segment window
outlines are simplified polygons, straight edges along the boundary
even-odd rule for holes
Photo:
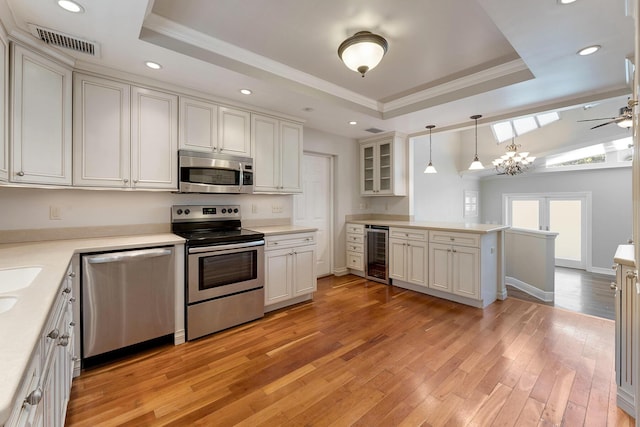
[[[497,141],[501,143],[510,139],[515,136],[518,136],[559,120],[559,116],[557,112],[551,112],[538,115],[519,118],[517,119],[496,123],[491,125],[492,130]]]
[[[479,195],[478,191],[468,190],[464,190],[464,218],[469,218],[478,217],[478,199]]]

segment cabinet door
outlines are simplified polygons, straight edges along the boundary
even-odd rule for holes
[[[8,180],[9,166],[9,150],[8,152],[9,141],[7,137],[7,126],[8,98],[7,81],[9,73],[8,72],[8,52],[7,43],[4,37],[0,36],[0,180],[4,181]]]
[[[218,106],[214,104],[186,97],[180,97],[179,146],[181,149],[185,149],[209,152],[216,151],[218,147]]]
[[[251,140],[250,136],[251,126],[251,117],[249,112],[225,107],[219,107],[218,128],[218,149],[220,153],[230,155],[251,157]]]
[[[91,76],[76,74],[74,85],[74,172],[73,185],[116,187],[129,187],[130,171],[130,85]]]
[[[451,279],[451,246],[441,244],[433,243],[429,245],[429,263],[428,267],[429,277],[429,287],[435,289],[446,292],[451,292],[452,288]]]
[[[178,103],[177,96],[149,89],[132,87],[131,142],[131,172],[132,186],[138,188],[154,188],[177,189],[177,107]]]
[[[278,120],[273,118],[254,114],[252,117],[252,147],[255,154],[254,159],[254,192],[275,192],[279,191],[280,183],[279,179],[280,173],[280,155],[279,132]]]
[[[13,50],[13,67],[12,138],[11,181],[44,184],[71,185],[72,138],[72,91],[71,82],[72,74],[70,70],[54,62],[27,50],[15,44]]]
[[[406,240],[402,239],[390,238],[389,241],[389,278],[407,281],[406,272],[406,255],[407,249],[406,244]]]
[[[392,142],[382,142],[377,144],[377,162],[378,194],[393,194],[393,165]]]
[[[453,246],[452,251],[452,275],[453,293],[462,296],[475,299],[479,299],[479,249],[460,246]]]
[[[280,187],[283,192],[291,193],[302,192],[302,176],[301,171],[303,148],[303,127],[299,124],[288,122],[280,122],[280,131],[281,177],[281,183]]]
[[[316,245],[311,245],[295,248],[294,249],[294,259],[292,279],[293,279],[293,297],[311,293],[317,291],[316,257]]]
[[[268,305],[292,298],[291,279],[292,260],[291,249],[285,249],[281,250],[265,251],[265,305]]]
[[[407,281],[411,283],[423,286],[428,286],[427,277],[427,266],[428,262],[427,245],[427,241],[410,241],[407,242]]]
[[[377,144],[371,143],[372,144],[361,145],[360,149],[361,171],[360,169],[361,177],[361,194],[366,195],[372,195],[376,193],[378,189],[377,186],[377,174],[376,170],[377,166]]]

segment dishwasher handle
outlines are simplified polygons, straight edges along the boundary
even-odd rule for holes
[[[145,258],[151,258],[170,255],[172,254],[172,249],[168,248],[159,248],[155,249],[149,249],[128,251],[111,253],[88,257],[87,261],[91,264],[98,264],[118,262],[123,262]]]

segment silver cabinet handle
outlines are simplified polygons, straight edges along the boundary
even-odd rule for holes
[[[20,171],[16,173],[16,175],[21,177],[24,176],[24,172],[22,171]]]
[[[72,303],[76,301],[76,298],[75,297],[71,297],[69,300],[70,303]]]
[[[43,396],[43,392],[41,387],[39,386],[29,394],[25,399],[25,403],[30,405],[33,406],[37,405],[41,400]]]
[[[50,331],[47,337],[51,339],[55,339],[58,338],[59,334],[59,330],[57,329],[53,329],[55,330]]]
[[[618,265],[619,264],[613,264],[611,268],[614,270],[616,270]]]
[[[629,272],[628,270],[626,276],[628,279],[637,278],[637,271],[633,271],[630,270]]]
[[[138,250],[121,252],[88,257],[88,262],[91,264],[95,264],[115,262],[130,260],[136,258],[149,258],[170,255],[173,251],[170,249],[146,249],[142,250]]]
[[[64,347],[68,346],[69,342],[69,336],[70,335],[66,334],[62,336],[61,336],[58,342],[58,345]]]
[[[76,277],[76,273],[75,271],[71,271],[68,275],[69,277],[74,278]]]
[[[71,292],[71,288],[68,287],[64,289],[63,292],[63,293],[68,294]]]
[[[456,253],[457,252],[454,248],[452,251],[452,252]]]
[[[617,287],[617,283],[615,282],[611,282],[610,285],[610,289],[614,290],[615,292],[618,288]]]
[[[129,180],[125,178],[124,180],[123,178],[123,181],[125,184],[129,182]]]

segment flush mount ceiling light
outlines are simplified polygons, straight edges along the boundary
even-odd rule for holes
[[[598,51],[601,47],[600,45],[595,45],[587,47],[586,47],[578,51],[577,54],[581,56],[585,56],[590,55]]]
[[[349,125],[355,125],[358,123],[355,121],[349,121]]]
[[[575,2],[577,0],[558,0],[558,3],[562,5],[565,5],[570,4]]]
[[[84,12],[84,8],[82,6],[75,2],[70,0],[58,0],[57,2],[58,6],[59,6],[67,11],[74,13],[80,13]]]
[[[240,93],[244,95],[251,95],[252,93],[253,92],[249,89],[245,89],[247,88],[243,89],[240,89]]]
[[[163,67],[159,64],[155,62],[151,61],[145,61],[145,65],[149,68],[154,70],[158,70],[162,68]]]
[[[432,165],[432,129],[436,127],[435,125],[427,125],[426,128],[429,129],[429,162],[427,166],[424,171],[425,174],[433,174],[437,173],[437,172],[436,168]]]
[[[475,120],[475,154],[474,159],[470,165],[468,169],[471,170],[480,170],[484,169],[484,167],[481,162],[480,162],[478,157],[477,142],[477,120],[483,116],[481,115],[474,115],[469,117],[474,120]]]
[[[360,31],[347,39],[341,43],[338,49],[338,54],[341,59],[348,68],[359,73],[364,77],[366,72],[376,67],[380,62],[387,51],[388,45],[387,41],[382,37],[367,31]]]

